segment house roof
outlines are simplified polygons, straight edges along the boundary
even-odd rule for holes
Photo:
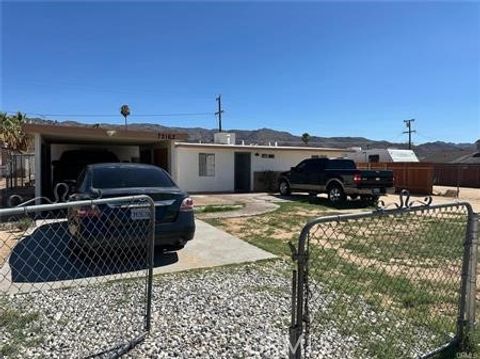
[[[276,150],[301,151],[322,152],[355,152],[351,149],[337,148],[325,148],[321,147],[299,146],[279,146],[257,145],[235,145],[212,143],[198,143],[182,142],[175,143],[175,147],[196,148],[214,148],[218,149],[257,150],[267,150],[271,151]]]
[[[405,149],[388,149],[388,152],[393,162],[419,162],[419,161],[416,155],[413,150]]]
[[[44,124],[26,123],[23,128],[27,134],[41,134],[45,139],[58,140],[70,140],[87,141],[89,140],[115,142],[134,142],[149,143],[167,140],[184,140],[188,138],[188,134],[179,132],[169,131],[160,132],[131,130],[120,128],[108,129],[100,127],[80,126],[72,126],[60,125]]]
[[[465,155],[458,158],[449,162],[450,163],[470,164],[480,164],[480,151],[478,152],[476,152]]]

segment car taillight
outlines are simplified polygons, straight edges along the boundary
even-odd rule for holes
[[[194,206],[194,203],[192,198],[188,197],[183,200],[181,205],[180,207],[180,211],[184,212],[188,211],[192,211]]]
[[[360,183],[362,179],[361,180],[361,176],[360,174],[356,174],[353,176],[353,180],[355,184],[359,184]]]
[[[76,209],[75,213],[77,217],[83,218],[87,218],[100,217],[101,213],[100,209],[95,205],[94,205],[87,207],[83,207]]]

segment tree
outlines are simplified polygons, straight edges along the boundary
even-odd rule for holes
[[[306,144],[304,145],[308,145],[309,141],[310,143],[311,137],[308,133],[303,133],[302,136],[301,140],[302,138],[302,141]]]
[[[120,114],[121,113],[123,117],[124,115],[125,123],[125,127],[127,127],[127,118],[130,114],[131,113],[128,105],[122,105],[120,110]]]
[[[0,113],[0,138],[8,149],[21,152],[27,150],[29,146],[29,139],[28,135],[24,132],[23,127],[26,121],[26,116],[19,112],[16,115],[10,116],[4,113]]]

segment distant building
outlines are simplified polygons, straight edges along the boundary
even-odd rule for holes
[[[355,152],[347,154],[347,158],[354,160],[356,162],[370,163],[385,162],[420,162],[413,150],[403,149],[367,149],[363,150],[357,146],[356,148],[352,148]]]
[[[477,140],[475,144],[476,144],[476,150],[475,152],[464,155],[456,159],[449,162],[449,163],[458,164],[480,164],[480,140]]]

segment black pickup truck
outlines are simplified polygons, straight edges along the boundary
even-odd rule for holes
[[[346,200],[348,194],[353,200],[359,196],[364,199],[369,200],[376,200],[381,194],[394,192],[394,179],[392,171],[384,170],[358,170],[353,160],[341,159],[313,158],[303,161],[289,171],[282,173],[279,178],[279,187],[281,195],[288,195],[293,191],[307,192],[311,194],[327,193],[329,200],[333,203],[339,203]]]

